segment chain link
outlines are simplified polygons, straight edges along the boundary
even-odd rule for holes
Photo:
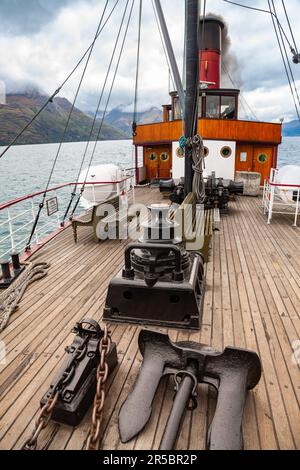
[[[105,400],[105,385],[107,381],[109,371],[107,362],[106,360],[111,348],[111,337],[107,327],[105,325],[104,334],[99,346],[100,358],[100,362],[97,371],[97,384],[93,410],[92,416],[92,420],[86,446],[86,450],[93,451],[98,450],[100,437],[101,425]]]

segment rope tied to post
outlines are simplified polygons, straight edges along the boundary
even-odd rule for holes
[[[27,266],[25,270],[11,286],[0,295],[0,333],[4,330],[8,323],[12,314],[17,310],[27,288],[32,284],[37,281],[42,279],[47,276],[50,265],[45,262],[32,262],[23,264]]]

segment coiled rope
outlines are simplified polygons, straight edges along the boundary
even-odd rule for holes
[[[26,265],[26,269],[12,285],[0,295],[0,333],[4,330],[8,323],[12,314],[16,311],[19,307],[20,302],[27,288],[32,284],[37,281],[42,279],[47,276],[50,265],[45,262],[31,262],[29,263],[25,263],[22,265]]]
[[[197,201],[199,204],[203,204],[205,199],[205,184],[203,176],[204,162],[205,155],[204,154],[204,145],[202,137],[199,135],[195,135],[188,143],[192,148],[192,157],[194,174],[193,181],[193,191],[196,195]]]

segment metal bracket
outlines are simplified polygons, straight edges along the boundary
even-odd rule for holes
[[[96,372],[100,359],[99,348],[101,340],[104,334],[99,325],[95,320],[87,318],[76,324],[72,331],[76,335],[71,346],[66,348],[67,356],[60,371],[53,380],[51,386],[41,401],[42,407],[46,402],[53,391],[59,389],[59,398],[57,403],[53,410],[52,419],[57,422],[73,426],[77,426],[81,421],[93,401],[96,389]],[[117,355],[116,344],[112,343],[110,351],[107,357],[107,362],[110,374],[118,362]]]

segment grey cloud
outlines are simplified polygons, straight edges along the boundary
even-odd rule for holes
[[[36,86],[48,93],[52,92],[63,80],[91,41],[96,27],[98,17],[105,0],[0,0],[0,78],[6,77],[9,89],[22,90]],[[247,95],[252,106],[262,119],[272,119],[277,117],[277,108],[273,115],[268,104],[262,107],[260,89],[271,101],[270,106],[276,102],[282,114],[289,115],[294,112],[288,88],[283,96],[282,86],[287,83],[270,16],[239,8],[219,0],[208,0],[208,10],[223,16],[228,25],[231,42],[229,53],[234,54],[237,60],[231,69],[231,73],[238,85],[242,84],[242,89]],[[164,56],[151,6],[151,0],[144,0],[144,21],[142,35],[142,47],[139,107],[157,106],[168,101],[168,79]],[[125,0],[121,0],[120,4],[96,46],[82,91],[76,105],[88,111],[95,108],[109,60]],[[138,4],[136,0],[135,21],[131,28],[112,97],[110,106],[128,105],[132,103],[135,72]],[[182,69],[184,0],[161,0],[170,31],[180,69]],[[297,17],[300,13],[300,0],[288,0],[287,9],[295,14],[291,18],[297,41],[300,45],[300,31],[297,27]],[[62,92],[69,99],[73,99],[79,74]],[[300,65],[293,66],[296,79],[300,80]],[[265,0],[256,0],[257,7],[265,7]],[[64,7],[70,7],[63,15],[61,14]],[[224,86],[232,86],[228,81],[223,81]],[[243,0],[244,3],[251,4],[250,0]]]
[[[37,32],[45,25],[52,21],[63,7],[71,3],[74,3],[78,0],[0,0],[0,20],[2,33],[11,35],[20,34],[32,34]]]

